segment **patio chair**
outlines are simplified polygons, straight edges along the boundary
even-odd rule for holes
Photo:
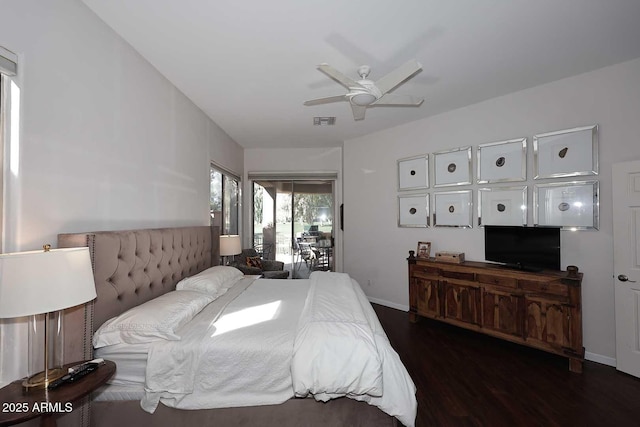
[[[259,275],[269,277],[286,278],[283,273],[286,273],[288,278],[288,271],[284,271],[284,263],[280,261],[270,260],[261,258],[257,251],[252,248],[247,249],[243,249],[241,253],[235,257],[235,260],[230,265],[240,270],[246,275]],[[266,273],[268,272],[281,272],[279,273]]]

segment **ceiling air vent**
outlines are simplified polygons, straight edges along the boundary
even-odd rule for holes
[[[314,117],[313,123],[317,126],[331,126],[335,125],[336,117]]]

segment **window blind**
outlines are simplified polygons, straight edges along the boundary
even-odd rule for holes
[[[330,171],[326,172],[320,171],[294,171],[290,172],[285,171],[281,172],[248,172],[248,179],[256,181],[282,181],[293,180],[297,181],[310,180],[337,180],[338,176],[337,172]]]
[[[212,161],[211,163],[210,161],[210,166],[217,171],[228,177],[233,179],[239,182],[241,181],[241,178],[235,173],[219,165]]]
[[[17,72],[17,55],[10,51],[0,46],[0,73],[10,76],[15,76]]]

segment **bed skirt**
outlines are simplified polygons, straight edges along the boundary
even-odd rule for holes
[[[377,408],[366,403],[346,398],[341,398],[322,403],[310,398],[289,399],[284,404],[247,407],[213,409],[203,410],[182,410],[159,405],[153,415],[141,410],[139,401],[95,401],[91,403],[91,427],[134,426],[158,427],[165,426],[237,426],[242,427],[256,426],[293,427],[306,426],[329,427],[333,426],[396,427],[400,425],[395,418],[388,415]]]

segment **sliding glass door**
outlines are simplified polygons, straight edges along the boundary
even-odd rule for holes
[[[285,268],[290,271],[290,278],[305,278],[315,269],[333,270],[333,244],[334,180],[254,180],[253,185],[253,244],[268,259],[274,259],[285,263]]]

